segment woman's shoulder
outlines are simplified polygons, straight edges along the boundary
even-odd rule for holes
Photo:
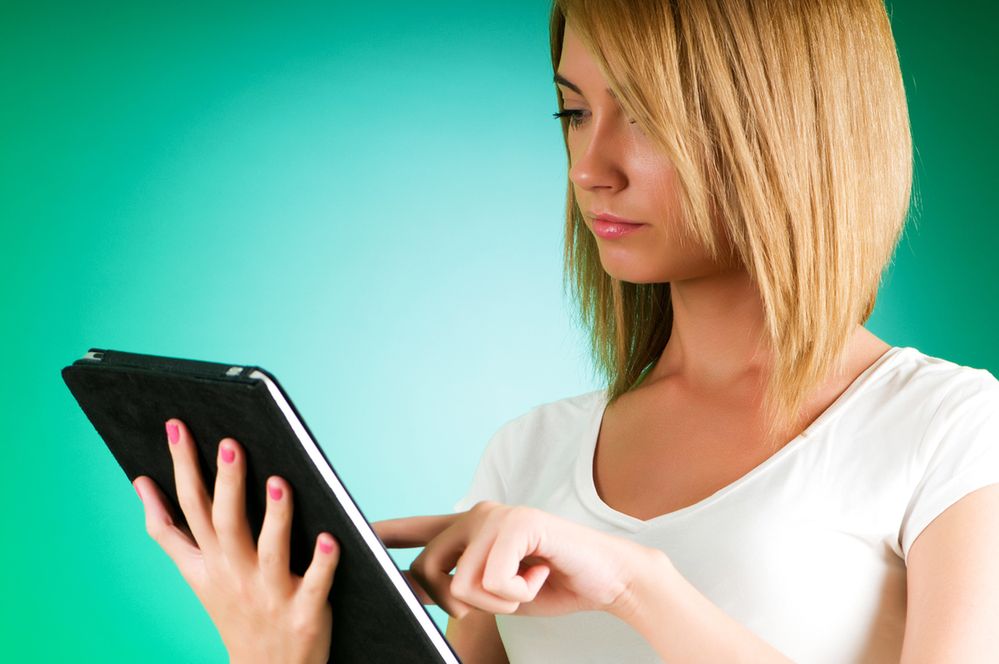
[[[594,414],[596,409],[601,405],[606,393],[605,389],[596,389],[566,397],[539,403],[531,407],[526,411],[509,420],[507,424],[521,429],[525,428],[532,429],[556,427],[561,428],[567,425],[581,424],[583,420]]]
[[[901,397],[910,399],[925,406],[935,402],[939,406],[948,402],[959,401],[978,395],[985,395],[984,400],[992,399],[999,406],[999,383],[999,379],[987,369],[965,364],[926,353],[914,347],[901,347],[899,354],[899,360],[888,375],[885,383]]]
[[[516,448],[526,453],[536,454],[551,453],[563,447],[579,443],[595,420],[605,399],[606,389],[598,389],[540,403],[503,423],[493,438],[496,445]]]
[[[502,424],[487,443],[469,491],[454,507],[455,511],[466,510],[478,500],[489,499],[515,503],[529,502],[529,494],[540,487],[556,485],[563,482],[572,468],[581,445],[600,411],[604,390],[593,390],[586,392],[537,404]]]
[[[858,407],[854,421],[857,426],[866,427],[873,425],[880,430],[889,431],[912,441],[918,454],[928,453],[940,441],[948,437],[960,439],[973,434],[999,429],[999,380],[989,370],[926,353],[912,347],[903,347],[886,371],[881,372]]]

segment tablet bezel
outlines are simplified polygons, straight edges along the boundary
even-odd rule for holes
[[[387,550],[331,467],[327,459],[306,428],[276,382],[267,372],[255,367],[246,377],[263,381],[271,397],[283,414],[317,469],[334,493],[366,543],[397,589],[440,653],[449,664],[461,664],[414,592],[390,556]]]

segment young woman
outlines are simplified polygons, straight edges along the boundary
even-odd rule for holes
[[[387,520],[374,525],[387,546],[425,546],[407,573],[414,590],[450,613],[447,636],[466,662],[984,662],[999,650],[999,569],[992,556],[999,543],[999,383],[992,374],[887,343],[863,328],[908,213],[912,155],[905,95],[888,17],[881,0],[672,0],[556,0],[551,13],[552,62],[569,163],[565,269],[608,387],[540,405],[504,425],[489,441],[470,488],[451,514]],[[214,500],[205,491],[183,422],[167,421],[179,498],[192,532],[176,529],[154,484],[143,476],[134,483],[145,501],[148,532],[164,547],[205,605],[235,662],[326,662],[332,617],[326,600],[338,561],[335,540],[323,533],[304,578],[288,573],[291,488],[272,477],[264,528],[255,548],[243,512],[243,456],[237,440],[223,439]]]

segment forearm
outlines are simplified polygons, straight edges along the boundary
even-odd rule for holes
[[[792,661],[714,604],[679,573],[664,552],[642,546],[635,565],[636,571],[629,586],[628,597],[612,613],[627,623],[646,639],[664,661],[686,664],[725,662],[729,663],[788,664]]]

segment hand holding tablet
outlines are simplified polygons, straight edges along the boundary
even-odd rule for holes
[[[232,662],[288,662],[324,664],[329,658],[333,611],[328,600],[339,552],[336,542],[328,532],[319,535],[312,560],[303,578],[289,572],[289,540],[292,511],[291,487],[281,478],[269,477],[267,505],[259,540],[254,544],[245,512],[245,454],[238,442],[229,438],[220,441],[214,493],[208,496],[197,462],[197,447],[183,422],[172,418],[165,423],[167,445],[173,457],[177,494],[189,527],[179,528],[155,482],[144,475],[132,482],[144,502],[147,533],[163,548],[206,609],[218,631]]]
[[[459,664],[459,660],[349,493],[276,379],[259,367],[205,362],[92,348],[85,356],[62,370],[63,379],[145,503],[148,530],[174,561],[211,616],[235,661],[331,661],[341,664],[406,661],[416,664]],[[168,443],[165,424],[177,424],[177,443]],[[329,553],[321,547],[336,539]],[[280,487],[280,497],[268,492]]]

